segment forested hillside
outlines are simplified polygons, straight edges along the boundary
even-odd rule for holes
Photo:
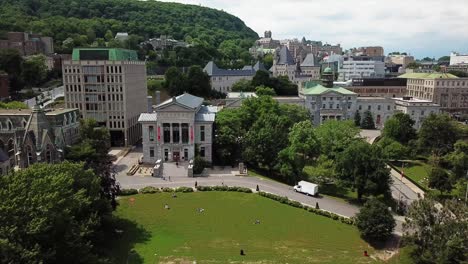
[[[70,52],[71,48],[78,46],[96,46],[113,41],[113,35],[118,32],[127,32],[132,35],[127,47],[134,48],[141,41],[167,33],[177,39],[201,46],[218,49],[224,41],[235,40],[247,40],[252,41],[259,36],[238,18],[225,12],[200,6],[152,1],[122,0],[0,0],[0,34],[9,31],[30,31],[53,37],[55,41],[56,52]]]

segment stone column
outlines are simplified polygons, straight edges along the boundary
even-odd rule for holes
[[[173,130],[172,123],[169,123],[170,127],[170,143],[173,143]]]
[[[179,144],[182,143],[182,123],[179,123],[179,143],[178,141]]]

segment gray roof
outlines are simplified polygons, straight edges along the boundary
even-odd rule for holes
[[[309,67],[318,66],[316,62],[316,60],[315,56],[311,53],[309,53],[301,64],[300,66],[303,67]]]
[[[167,100],[156,106],[156,108],[158,108],[162,106],[168,105],[174,102],[181,105],[185,106],[189,108],[196,109],[202,104],[204,99],[200,97],[194,96],[190,94],[186,93],[183,94],[176,97],[172,97],[172,98]]]
[[[220,69],[213,61],[209,61],[203,70],[210,76],[251,76],[255,75],[255,71],[252,66],[246,66],[242,69],[239,70],[235,69],[236,70],[230,69]]]
[[[214,122],[215,120],[216,113],[218,112],[218,107],[214,106],[201,106],[200,110],[199,110],[195,116],[195,121],[200,122]]]
[[[265,68],[264,64],[259,61],[257,61],[257,62],[253,67],[254,70],[257,71],[261,70],[265,71],[269,71]]]
[[[279,53],[279,57],[277,63],[277,64],[284,65],[295,65],[294,59],[293,58],[290,53],[288,48],[285,46],[283,46],[280,51]]]
[[[157,120],[157,114],[155,113],[141,113],[139,117],[138,122],[156,122]]]

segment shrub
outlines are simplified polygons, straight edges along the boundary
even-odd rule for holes
[[[149,186],[145,187],[139,190],[140,193],[144,194],[148,194],[159,193],[160,191],[160,189],[152,186]]]
[[[134,189],[120,189],[119,194],[121,196],[126,196],[131,195],[138,194],[138,190]]]
[[[181,192],[186,193],[193,192],[193,188],[189,187],[179,187],[175,189],[175,192]]]
[[[174,190],[174,189],[167,187],[162,187],[161,190],[163,192],[173,192]]]
[[[368,200],[360,210],[356,217],[357,226],[362,236],[367,239],[374,241],[384,241],[390,237],[396,225],[395,221],[392,215],[388,209],[386,205],[374,198],[369,200]]]
[[[193,173],[196,174],[200,174],[203,172],[204,168],[211,167],[211,163],[198,156],[194,158]]]
[[[252,190],[248,188],[242,187],[237,187],[219,186],[197,186],[196,190],[197,189],[199,191],[226,191],[237,192],[252,193]]]

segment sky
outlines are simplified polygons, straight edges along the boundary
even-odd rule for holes
[[[417,58],[430,57],[438,58],[445,55],[449,55],[452,50],[462,53],[468,53],[468,0],[310,0],[161,0],[165,2],[175,2],[205,6],[225,11],[238,17],[261,36],[265,30],[271,30],[275,39],[297,38],[301,40],[304,35],[308,40],[320,40],[325,43],[335,44],[339,43],[346,49],[363,46],[383,46],[386,53],[397,51],[409,53]]]

